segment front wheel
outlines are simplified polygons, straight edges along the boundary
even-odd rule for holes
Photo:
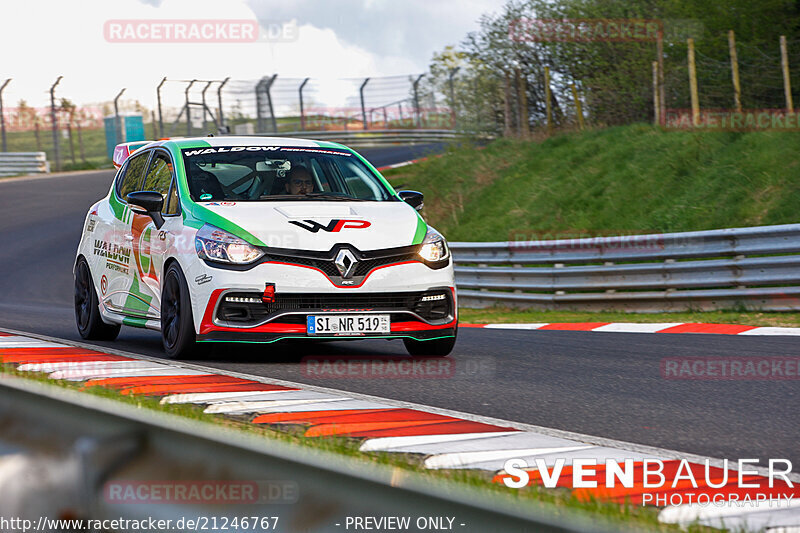
[[[82,338],[88,340],[114,340],[119,335],[120,325],[116,324],[105,324],[100,315],[99,302],[88,264],[82,256],[76,264],[75,273],[74,296],[74,306],[77,328]]]
[[[193,321],[189,290],[182,271],[177,264],[173,262],[168,269],[164,277],[164,282],[162,290],[161,309],[161,328],[163,345],[168,358],[179,359],[188,355],[194,347],[196,338]]]
[[[403,339],[404,344],[410,355],[424,357],[444,357],[450,354],[454,347],[456,340],[456,336],[424,341],[419,341],[407,338]]]

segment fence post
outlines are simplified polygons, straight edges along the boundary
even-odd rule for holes
[[[449,70],[449,75],[448,80],[450,96],[451,104],[451,109],[453,125],[453,129],[457,129],[457,120],[456,105],[454,89],[454,82],[453,80],[455,75],[460,69],[460,67],[454,67]]]
[[[266,82],[267,78],[263,76],[255,86],[256,97],[256,101],[257,123],[256,125],[258,134],[265,131],[265,127],[263,123],[263,115],[262,108],[263,104],[262,87]]]
[[[57,171],[61,171],[60,150],[58,134],[58,124],[55,101],[55,89],[63,77],[59,75],[55,82],[50,89],[51,112],[52,132],[54,148],[54,157]]]
[[[578,121],[580,131],[584,130],[584,119],[582,111],[582,106],[575,83],[571,83],[570,85],[573,96],[574,102],[575,102],[576,114]]]
[[[552,111],[551,100],[550,77],[550,70],[548,66],[544,66],[545,90],[546,116],[546,121],[547,131],[548,135],[552,134]]]
[[[504,136],[509,138],[512,134],[511,109],[511,104],[510,77],[508,72],[504,70]]]
[[[224,120],[224,116],[222,104],[222,98],[221,93],[223,88],[227,83],[230,79],[230,77],[226,77],[220,84],[217,90],[218,102],[218,108],[219,128],[227,133],[229,133],[226,128]]]
[[[737,112],[741,113],[742,109],[741,102],[741,93],[738,66],[738,61],[736,49],[734,30],[728,30],[729,51],[731,66],[732,78],[734,90],[734,103]]]
[[[205,86],[201,92],[201,98],[203,109],[203,121],[202,128],[206,132],[201,132],[204,136],[207,132],[206,123],[206,118],[207,112],[211,113],[207,106],[205,94],[208,89],[212,85],[213,81],[208,81]],[[212,113],[212,115],[212,121],[214,118]]]
[[[657,34],[657,51],[658,73],[658,90],[660,117],[666,117],[665,87],[664,70],[664,63],[663,59],[664,55],[663,50],[663,24]]]
[[[114,112],[115,118],[114,122],[115,126],[116,144],[119,144],[126,141],[123,138],[123,131],[120,119],[118,103],[119,99],[125,91],[127,89],[123,88],[117,95],[114,99]]]
[[[363,127],[364,131],[368,129],[368,126],[366,113],[364,95],[364,89],[370,80],[369,76],[368,78],[365,78],[359,89],[360,101],[362,115]]]
[[[519,110],[518,114],[520,118],[520,133],[523,138],[528,138],[530,133],[529,124],[527,100],[527,78],[523,76],[519,67],[516,67],[516,75],[519,95],[518,106]]]
[[[272,127],[272,131],[276,134],[278,132],[276,118],[274,113],[274,109],[271,97],[271,88],[273,84],[276,79],[278,74],[276,72],[272,77],[268,79],[265,85],[265,90],[267,98],[267,102],[270,114],[270,119]]]
[[[653,95],[654,117],[654,122],[657,126],[661,123],[660,110],[660,102],[658,86],[658,62],[653,60],[652,65],[652,73],[653,81],[652,79]]]
[[[191,109],[189,97],[189,92],[191,87],[197,80],[192,79],[189,83],[185,90],[185,104],[187,124],[187,136],[192,137],[191,113]]]
[[[11,80],[11,78],[7,78],[0,88],[0,128],[2,131],[2,151],[7,153],[7,138],[5,120],[3,108],[3,103],[2,94],[4,90]]]
[[[163,85],[167,80],[165,76],[158,85],[157,88],[157,103],[158,111],[159,137],[165,137],[164,131],[163,116],[162,112],[161,89]]]
[[[788,59],[788,54],[786,40],[786,36],[782,35],[780,37],[781,59],[781,63],[783,75],[785,97],[787,112],[793,113],[793,103],[792,99],[791,88]]]
[[[420,74],[413,83],[414,104],[415,110],[415,124],[417,128],[421,128],[421,113],[419,101],[418,87],[419,83],[426,74]]]
[[[305,131],[305,122],[304,107],[303,94],[303,90],[305,86],[310,79],[309,77],[306,77],[300,85],[298,90],[299,96],[300,118],[300,125],[301,131]]]
[[[697,84],[695,59],[694,40],[690,38],[687,39],[688,49],[688,61],[689,71],[690,91],[692,114],[692,122],[693,126],[699,126],[699,101]]]

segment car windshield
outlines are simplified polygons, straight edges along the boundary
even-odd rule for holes
[[[186,149],[182,151],[190,194],[194,202],[237,201],[321,200],[328,201],[388,201],[396,199],[378,177],[355,155],[348,151],[322,148],[255,146],[225,146],[206,148]]]

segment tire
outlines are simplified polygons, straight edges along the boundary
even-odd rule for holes
[[[175,359],[180,359],[189,355],[195,347],[196,334],[194,327],[189,291],[184,275],[176,262],[169,266],[164,277],[164,282],[162,287],[161,310],[161,328],[164,350],[168,358]]]
[[[404,344],[409,354],[416,357],[445,357],[451,353],[456,342],[456,336],[438,339],[423,341],[419,341],[407,338],[403,339]]]
[[[88,340],[116,340],[121,326],[117,324],[107,324],[102,321],[99,308],[99,302],[88,264],[82,256],[76,264],[74,276],[74,306],[77,329],[82,338]]]

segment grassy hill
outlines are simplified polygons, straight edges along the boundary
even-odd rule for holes
[[[800,132],[665,132],[655,127],[642,124],[554,136],[542,142],[500,139],[480,150],[473,146],[455,146],[446,155],[386,173],[396,189],[416,189],[425,193],[425,218],[452,241],[492,241],[680,231],[800,222]]]

